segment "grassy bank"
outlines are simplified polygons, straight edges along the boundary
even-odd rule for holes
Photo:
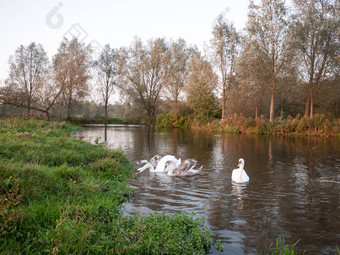
[[[94,119],[86,118],[73,118],[68,121],[76,125],[87,124],[105,124],[104,118],[92,118]],[[117,118],[110,118],[107,120],[107,124],[126,124],[121,119]]]
[[[120,213],[121,204],[128,199],[132,192],[125,183],[134,173],[130,163],[122,153],[69,138],[69,133],[77,128],[64,123],[15,118],[0,120],[0,254],[174,254],[198,254],[205,253],[211,244],[210,232],[203,227],[203,219],[196,219],[187,213],[167,215],[157,213],[147,216],[123,217]]]
[[[261,134],[288,135],[313,136],[330,137],[336,137],[340,138],[340,119],[330,119],[321,114],[317,114],[312,118],[303,117],[298,114],[295,118],[291,117],[281,120],[278,119],[271,123],[261,115],[259,118],[244,117],[243,115],[234,114],[228,116],[222,120],[218,119],[214,119],[206,120],[202,122],[190,117],[171,116],[170,114],[161,114],[157,120],[157,126],[162,127],[188,127],[196,129],[205,129],[214,130],[232,133]]]

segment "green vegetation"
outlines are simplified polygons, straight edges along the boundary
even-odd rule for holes
[[[270,254],[273,255],[287,255],[302,254],[302,255],[306,252],[298,252],[294,251],[295,247],[298,242],[292,245],[289,245],[285,244],[285,242],[284,238],[280,239],[276,239],[275,246],[275,250]],[[262,254],[262,251],[259,253]]]
[[[79,117],[81,118],[72,118],[68,121],[70,122],[77,125],[84,124],[105,124],[105,120],[102,118],[85,118]],[[121,119],[117,118],[110,118],[107,120],[107,124],[125,124]]]
[[[132,165],[121,152],[109,150],[100,145],[95,145],[69,138],[69,132],[78,128],[63,122],[42,121],[30,119],[26,120],[15,118],[0,121],[0,254],[147,254],[201,254],[206,252],[211,244],[210,232],[203,227],[203,219],[197,219],[186,213],[168,215],[155,213],[148,216],[123,217],[120,213],[121,204],[131,196],[131,191],[126,184],[127,180],[133,176]]]
[[[158,127],[169,127],[184,128],[188,128],[190,125],[190,118],[186,116],[179,115],[175,115],[168,113],[164,113],[159,115],[158,115],[157,119],[157,123],[156,121]]]
[[[292,134],[300,135],[323,136],[340,136],[340,121],[339,119],[331,121],[321,114],[315,114],[313,118],[306,117],[302,117],[298,114],[295,118],[289,117],[283,120],[276,120],[271,123],[263,118],[263,116],[255,119],[251,118],[246,118],[241,115],[234,114],[221,121],[217,127],[218,128],[232,132],[246,133],[265,134],[275,134],[279,135]]]
[[[157,123],[158,127],[182,127],[182,126],[194,128],[199,128],[223,131],[233,133],[260,134],[264,134],[287,135],[291,134],[296,135],[304,135],[328,137],[333,136],[340,137],[340,119],[329,120],[324,114],[315,114],[313,118],[305,117],[298,115],[294,118],[288,116],[288,118],[281,120],[276,120],[271,123],[262,116],[256,119],[249,117],[248,118],[237,114],[230,115],[223,119],[224,120],[213,119],[203,122],[200,120],[180,116],[176,117],[169,114],[163,114],[158,116]],[[185,120],[182,125],[178,125],[177,119]]]

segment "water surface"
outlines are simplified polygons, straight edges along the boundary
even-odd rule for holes
[[[169,177],[165,174],[144,172],[129,184],[136,189],[134,198],[124,206],[124,214],[133,216],[136,212],[147,213],[161,211],[168,213],[186,211],[193,212],[199,217],[204,217],[215,239],[220,239],[225,248],[221,253],[212,248],[211,252],[217,254],[259,254],[260,251],[269,252],[270,245],[279,237],[284,237],[287,243],[292,244],[299,240],[297,250],[306,250],[306,254],[336,254],[336,245],[340,246],[340,205],[339,200],[340,180],[340,141],[336,139],[329,139],[298,137],[278,137],[254,135],[225,134],[214,132],[174,129],[160,129],[138,126],[111,125],[107,132],[107,147],[122,150],[131,161],[150,158],[156,154],[164,155],[172,154],[183,159],[192,158],[198,159],[198,166],[204,165],[203,174],[190,177]],[[73,137],[84,139],[93,143],[97,140],[102,143],[104,135],[104,128],[100,126],[89,126],[78,132],[72,133]],[[237,185],[231,182],[231,173],[241,157],[245,159],[245,168],[250,178],[250,183]]]

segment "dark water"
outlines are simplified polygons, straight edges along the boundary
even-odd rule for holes
[[[137,126],[111,126],[108,130],[107,148],[121,149],[130,160],[149,159],[156,154],[163,155],[172,154],[183,159],[194,158],[198,160],[198,166],[204,165],[203,174],[190,177],[169,177],[165,174],[144,172],[137,178],[131,181],[130,185],[136,188],[135,197],[123,207],[125,215],[132,215],[137,212],[146,213],[161,211],[168,213],[184,211],[194,212],[198,217],[206,217],[206,222],[213,234],[214,239],[220,239],[225,248],[221,253],[212,248],[211,252],[217,254],[258,254],[262,250],[269,253],[271,244],[279,237],[284,237],[286,242],[290,244],[297,242],[297,250],[306,250],[306,254],[336,254],[336,245],[340,248],[340,205],[339,201],[340,181],[340,139],[328,139],[297,137],[278,137],[255,135],[223,134],[215,132],[182,130],[178,129],[160,129]],[[250,178],[249,184],[237,185],[231,182],[231,173],[240,157],[245,158],[245,168]],[[104,137],[104,127],[87,127],[79,132],[73,133],[73,137],[80,138],[93,142],[97,139]]]

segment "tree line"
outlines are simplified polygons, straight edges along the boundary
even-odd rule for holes
[[[244,33],[240,33],[221,15],[212,29],[212,37],[204,52],[200,52],[196,45],[188,45],[184,39],[170,40],[158,38],[143,42],[137,36],[129,46],[115,49],[106,44],[98,58],[94,58],[91,46],[80,42],[75,38],[71,40],[64,38],[60,44],[57,52],[50,60],[41,44],[33,42],[27,46],[20,45],[9,60],[9,75],[0,88],[0,101],[2,105],[9,105],[26,109],[28,115],[38,112],[43,113],[46,119],[58,112],[69,120],[76,112],[76,105],[85,100],[89,95],[98,94],[101,101],[96,101],[97,105],[104,108],[105,124],[109,116],[110,99],[118,93],[126,114],[134,114],[135,118],[148,123],[154,123],[159,113],[168,112],[175,116],[188,115],[202,121],[207,121],[212,118],[223,118],[234,112],[257,117],[262,114],[267,114],[271,123],[278,116],[301,113],[312,118],[316,108],[318,112],[329,113],[336,117],[340,117],[339,48],[340,25],[339,14],[339,2],[335,0],[293,0],[293,9],[288,9],[283,0],[263,0],[257,5],[251,0],[248,11],[248,19]]]

